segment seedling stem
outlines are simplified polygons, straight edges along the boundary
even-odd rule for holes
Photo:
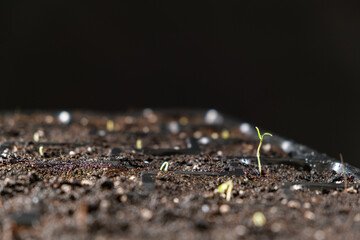
[[[260,139],[259,145],[257,149],[257,157],[259,170],[259,174],[261,175],[262,167],[261,169],[260,155],[260,151],[263,139],[263,137],[266,135],[271,136],[273,135],[269,133],[265,133],[261,135],[260,132],[259,128],[257,127],[255,127],[257,131],[259,139]]]
[[[165,173],[166,172],[168,171],[168,166],[169,166],[168,162],[164,162],[161,166],[160,169],[161,172],[164,168]]]
[[[226,190],[226,200],[229,201],[231,200],[232,191],[233,187],[233,182],[230,180],[226,182],[221,184],[220,186],[219,184],[218,191],[220,193],[225,193]]]

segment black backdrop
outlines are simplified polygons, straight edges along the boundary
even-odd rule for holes
[[[342,152],[347,162],[360,166],[357,152],[360,131],[358,98],[360,70],[360,1],[198,1],[98,1],[94,3],[79,1],[42,0],[38,1],[3,1],[1,36],[0,109],[91,109],[107,111],[121,111],[129,108],[158,107],[189,107],[214,108],[273,131],[336,157]]]

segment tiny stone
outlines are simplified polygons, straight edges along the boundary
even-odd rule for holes
[[[47,124],[51,124],[53,121],[54,120],[52,116],[48,115],[45,117],[45,121]]]
[[[226,204],[224,204],[220,206],[219,209],[220,213],[222,214],[226,214],[226,213],[230,212],[230,206]]]
[[[123,195],[120,197],[120,201],[123,203],[127,202],[127,198],[128,200],[127,195]]]
[[[214,193],[212,192],[205,192],[203,195],[204,198],[213,198],[214,197]]]
[[[136,176],[133,175],[129,177],[129,180],[136,180]]]
[[[70,151],[69,154],[70,156],[74,156],[75,154],[75,152],[74,151]]]
[[[353,220],[356,222],[360,222],[360,213],[358,213],[354,216]]]
[[[288,200],[285,198],[281,200],[281,204],[285,205],[286,203],[287,205]]]
[[[153,216],[153,214],[151,210],[144,208],[146,209],[142,209],[141,211],[141,215],[144,220],[147,221],[151,220]]]
[[[64,184],[61,186],[61,190],[66,193],[69,193],[71,190],[71,186],[67,184]]]
[[[263,213],[259,212],[255,212],[257,213],[254,213],[252,218],[253,222],[256,227],[261,227],[265,225],[266,223],[266,218]]]
[[[267,143],[269,144],[264,144],[262,148],[265,152],[269,152],[271,149],[271,144]]]
[[[124,189],[122,187],[118,187],[116,190],[117,194],[122,195],[125,193]]]
[[[200,138],[202,135],[203,134],[199,131],[195,131],[193,134],[193,137],[196,138]]]
[[[173,201],[173,202],[177,204],[178,202],[179,204],[179,199],[178,198],[174,198]]]
[[[246,227],[242,225],[238,225],[235,229],[235,233],[239,236],[244,236],[247,232],[248,231],[247,227]]]
[[[214,132],[211,134],[211,138],[214,139],[218,139],[219,138],[219,134],[216,132]]]
[[[89,180],[85,179],[84,178],[81,182],[82,185],[90,186],[93,185],[93,182]]]
[[[309,202],[305,202],[303,205],[303,208],[308,209],[312,208],[311,207],[311,204]]]
[[[168,126],[169,129],[172,134],[176,134],[178,133],[180,129],[179,124],[175,121],[173,121],[169,123]]]
[[[314,235],[314,238],[317,240],[324,240],[326,235],[325,236],[325,232],[321,230],[317,230]]]
[[[309,220],[314,220],[315,218],[315,214],[311,211],[308,210],[304,212],[304,217]]]
[[[179,119],[179,123],[182,125],[187,125],[188,123],[188,118],[186,117],[182,117]]]
[[[206,205],[202,205],[201,210],[205,213],[206,213],[210,210],[209,206],[205,204]]]
[[[299,201],[294,200],[290,200],[287,204],[288,207],[291,208],[297,209],[301,207],[301,205]]]
[[[245,195],[245,191],[243,190],[239,190],[239,195],[241,196]]]
[[[353,186],[349,188],[347,188],[346,187],[345,192],[350,193],[357,193],[357,191]]]
[[[241,125],[240,123],[239,130],[240,132],[244,134],[246,134],[250,132],[251,131],[251,127],[249,123],[242,123]]]
[[[205,145],[209,144],[210,141],[208,137],[202,137],[199,139],[199,143],[203,145]]]
[[[270,209],[270,213],[274,214],[277,213],[278,209],[277,207],[271,207]]]
[[[111,204],[110,205],[110,201],[106,200],[101,200],[100,204],[100,208],[104,209],[108,209],[109,208]]]
[[[63,124],[69,124],[71,120],[71,116],[69,112],[65,111],[63,111],[59,113],[58,117],[59,121]]]
[[[86,118],[84,117],[80,119],[80,124],[83,126],[87,126],[89,122],[90,121]]]
[[[150,131],[149,127],[145,126],[144,128],[143,126],[143,131],[144,133],[148,133]]]
[[[282,224],[280,223],[276,222],[272,224],[271,227],[271,231],[275,233],[280,232],[282,228]]]

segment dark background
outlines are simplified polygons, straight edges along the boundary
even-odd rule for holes
[[[95,3],[76,1],[3,1],[1,36],[0,109],[89,109],[113,111],[147,107],[169,107],[214,108],[307,145],[336,158],[341,151],[347,162],[360,166],[358,157],[359,129],[358,99],[360,70],[360,1],[207,1],[203,2],[195,1],[99,1]]]

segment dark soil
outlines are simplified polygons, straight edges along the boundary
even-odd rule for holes
[[[68,125],[60,123],[56,114],[35,113],[31,114],[3,114],[0,118],[0,228],[0,239],[184,239],[360,239],[360,200],[358,192],[358,179],[351,175],[346,176],[348,188],[344,191],[344,176],[329,169],[321,169],[308,165],[304,159],[294,159],[268,138],[261,152],[263,169],[263,175],[259,175],[255,156],[258,143],[254,135],[242,134],[237,127],[223,124],[204,124],[203,115],[167,114],[146,112],[145,117],[141,114],[104,115],[87,113],[72,113],[72,121]],[[217,186],[231,179],[234,184],[231,201],[227,201],[224,194],[217,193]],[[254,223],[255,212],[261,212],[265,217],[266,222]],[[164,161],[169,163],[169,172],[158,171]],[[169,131],[168,124],[173,121],[182,122],[178,126],[173,122],[173,132]],[[114,121],[114,129],[107,130],[108,119]],[[39,136],[39,141],[34,141],[35,131]],[[204,145],[206,139],[198,140],[205,136],[210,143]],[[141,149],[135,146],[141,142]]]

